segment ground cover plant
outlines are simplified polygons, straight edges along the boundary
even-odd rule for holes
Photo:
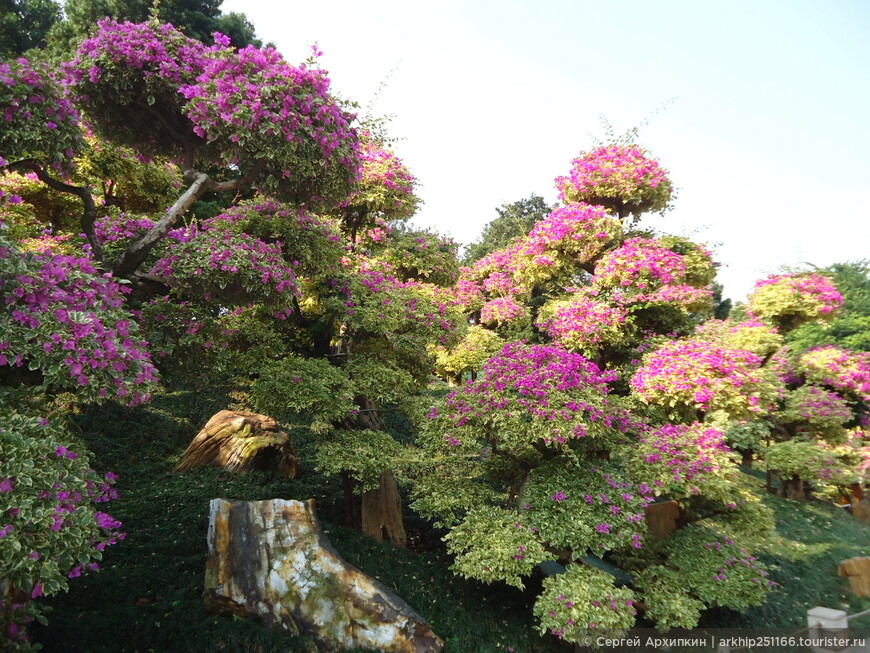
[[[772,593],[805,603],[791,584],[804,559],[786,526],[795,514],[765,494],[773,489],[791,500],[861,489],[870,457],[866,441],[870,398],[870,354],[833,343],[797,350],[783,343],[799,329],[836,320],[844,300],[831,278],[814,271],[774,275],[758,282],[739,319],[713,319],[715,262],[707,246],[636,226],[640,215],[666,213],[674,187],[664,166],[635,142],[605,143],[578,154],[566,175],[555,178],[561,204],[549,210],[534,198],[503,210],[530,218],[513,238],[494,228],[500,244],[460,269],[456,243],[408,223],[418,205],[415,176],[389,148],[380,122],[357,118],[333,92],[316,56],[296,67],[271,48],[237,48],[219,32],[206,44],[155,18],[138,23],[102,20],[65,65],[51,67],[23,58],[0,64],[0,294],[0,415],[3,419],[0,483],[4,576],[0,623],[10,644],[27,651],[29,623],[44,620],[42,596],[58,595],[78,580],[83,593],[56,600],[61,623],[38,632],[47,644],[62,634],[92,651],[118,638],[98,635],[100,591],[120,602],[118,620],[134,623],[131,650],[297,646],[285,638],[207,618],[193,589],[202,550],[207,500],[231,491],[234,499],[316,496],[332,522],[375,525],[367,534],[404,544],[407,507],[360,515],[359,492],[396,493],[396,478],[418,521],[414,536],[428,551],[381,548],[342,528],[329,526],[343,554],[420,603],[453,650],[544,650],[580,640],[592,630],[646,624],[665,630],[740,614],[753,623],[773,617],[762,606]],[[267,413],[293,432],[307,473],[292,483],[261,475],[237,478],[218,472],[171,475],[176,455],[211,413],[230,406]],[[666,503],[678,514],[666,532],[650,532],[647,517]],[[765,468],[764,486],[745,477],[740,462]],[[120,476],[119,515],[102,510]],[[800,514],[813,523],[828,509],[814,505]],[[439,393],[432,371],[455,387]]]

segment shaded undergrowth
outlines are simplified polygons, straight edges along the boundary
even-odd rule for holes
[[[500,585],[488,586],[454,577],[439,536],[409,514],[409,523],[417,545],[414,551],[380,543],[340,525],[342,511],[340,482],[312,471],[313,443],[304,429],[289,432],[301,459],[301,476],[292,480],[261,472],[238,475],[215,469],[199,469],[179,474],[171,472],[185,446],[214,412],[233,405],[232,398],[219,394],[180,392],[157,396],[146,406],[127,408],[114,404],[86,408],[74,416],[72,426],[93,455],[94,468],[118,473],[121,498],[109,504],[108,511],[124,522],[127,539],[107,551],[101,570],[72,582],[69,593],[50,599],[49,625],[33,632],[47,653],[179,652],[222,651],[245,653],[310,651],[306,639],[266,629],[256,623],[208,615],[202,601],[209,499],[218,497],[237,500],[317,498],[318,511],[328,537],[345,560],[381,581],[418,611],[445,641],[448,653],[531,652],[565,651],[555,639],[538,635],[530,613],[537,587],[529,587],[526,593]],[[870,528],[833,505],[820,502],[794,502],[765,494],[765,500],[776,513],[778,533],[763,538],[761,559],[771,567],[771,578],[779,584],[766,604],[741,613],[718,609],[705,614],[703,626],[799,628],[805,624],[807,608],[817,605],[857,612],[870,607],[870,599],[858,599],[849,592],[847,580],[837,577],[837,564],[850,557],[870,554]],[[870,627],[870,616],[852,622],[855,627]],[[762,478],[747,475],[747,481],[762,486]]]

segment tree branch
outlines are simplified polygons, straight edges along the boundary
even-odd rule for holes
[[[54,190],[61,192],[73,194],[80,198],[83,204],[83,210],[81,218],[81,228],[90,246],[94,259],[103,267],[104,259],[101,247],[95,235],[94,225],[96,218],[96,207],[89,186],[74,186],[56,179],[49,175],[43,167],[33,160],[25,160],[15,165],[34,172],[39,180]]]

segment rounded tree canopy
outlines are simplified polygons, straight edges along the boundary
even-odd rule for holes
[[[240,175],[278,197],[300,203],[311,201],[339,202],[347,196],[359,176],[359,144],[352,114],[345,112],[328,91],[330,82],[323,70],[288,64],[275,49],[247,47],[237,52],[230,47],[228,37],[215,33],[215,44],[209,47],[185,36],[170,25],[121,23],[101,20],[96,36],[84,42],[68,69],[73,90],[78,94],[83,109],[98,132],[145,155],[183,156],[184,167],[224,166],[228,176]]]

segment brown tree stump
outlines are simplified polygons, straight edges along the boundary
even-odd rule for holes
[[[304,502],[279,499],[249,502],[232,502],[215,498],[210,504],[207,566],[204,599],[212,611],[256,619],[268,625],[311,638],[320,652],[332,652],[354,647],[394,653],[437,653],[443,650],[443,642],[432,631],[426,622],[403,601],[378,582],[347,563],[334,551],[323,533],[316,516],[313,499]]]
[[[793,476],[793,477],[781,480],[779,495],[787,499],[800,500],[806,500],[807,498],[806,488],[803,479],[797,476]]]
[[[401,500],[395,478],[391,472],[387,471],[381,474],[379,485],[376,489],[364,492],[362,496],[362,531],[380,541],[387,541],[403,547],[407,541],[402,517]]]
[[[854,557],[841,563],[838,567],[838,576],[848,578],[851,590],[857,597],[870,596],[870,557]]]
[[[201,466],[217,466],[233,471],[261,470],[278,472],[292,478],[298,474],[298,461],[287,433],[281,430],[275,420],[265,415],[224,410],[215,414],[195,437],[176,466],[175,472]]]

